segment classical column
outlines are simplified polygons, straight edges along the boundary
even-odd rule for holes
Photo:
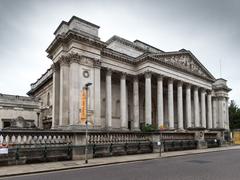
[[[207,105],[208,103],[207,108],[208,106],[207,110],[208,128],[209,129],[213,128],[212,124],[213,126],[212,117],[212,96],[210,91],[207,96]]]
[[[182,83],[180,80],[177,85],[177,103],[178,107],[177,105],[178,111],[178,127],[179,129],[183,129],[183,106],[182,91]]]
[[[134,77],[133,84],[133,122],[134,120],[133,125],[133,129],[138,131],[139,129],[140,124],[139,119],[139,86],[138,77],[136,77],[138,76]]]
[[[194,87],[194,108],[195,122],[195,127],[200,127],[200,123],[199,110],[199,98],[198,91],[198,87]]]
[[[60,121],[59,124],[61,126],[65,126],[69,124],[69,62],[65,59],[64,58],[61,62],[60,67],[60,110],[59,117]]]
[[[152,102],[151,89],[151,74],[150,72],[146,72],[145,75],[145,124],[147,124],[151,125],[152,123],[152,104],[151,100]]]
[[[228,99],[230,98],[226,97],[226,125],[225,129],[229,130],[229,112]]]
[[[70,95],[69,96],[69,113],[70,125],[75,125],[79,123],[79,103],[80,93],[79,70],[79,65],[77,61],[75,60],[71,60],[70,63],[69,81],[69,91]]]
[[[164,127],[163,106],[163,76],[161,75],[159,75],[157,81],[157,108],[158,124],[158,128],[162,128]]]
[[[108,69],[106,73],[106,116],[107,128],[111,129],[112,127],[112,86],[111,77],[112,73],[111,70]]]
[[[101,64],[100,60],[95,60],[94,63],[94,94],[94,126],[101,127],[102,127],[101,116]]]
[[[121,123],[121,127],[123,130],[127,130],[127,122],[128,124],[126,114],[127,106],[126,99],[127,101],[126,96],[126,74],[124,73],[122,73],[120,83],[120,115]]]
[[[174,129],[174,106],[173,91],[173,79],[170,78],[168,81],[168,113],[169,123],[169,127],[170,129]]]
[[[186,89],[186,116],[187,124],[187,128],[191,128],[192,126],[192,115],[191,111],[192,113],[191,106],[191,85],[189,84],[187,84]]]
[[[224,97],[218,97],[218,113],[219,117],[218,115],[219,124],[219,128],[224,128],[224,101],[225,101]]]
[[[206,100],[205,102],[206,96],[206,91],[202,89],[201,92],[201,124],[203,128],[206,128]]]
[[[217,123],[218,115],[217,114],[218,112],[217,107],[218,109],[217,105],[218,101],[216,97],[214,97],[213,100],[213,128],[217,128]]]
[[[52,127],[53,129],[57,127],[59,124],[59,112],[60,106],[59,108],[60,98],[60,71],[59,64],[56,64],[56,63],[52,66],[53,72],[53,100],[52,117]]]

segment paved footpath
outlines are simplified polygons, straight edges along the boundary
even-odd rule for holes
[[[188,155],[204,153],[213,152],[224,151],[229,150],[240,149],[240,146],[230,146],[228,147],[223,147],[207,149],[191,150],[182,151],[178,151],[162,153],[162,155],[160,158],[159,153],[144,154],[134,155],[120,156],[112,157],[100,158],[90,159],[88,163],[89,164],[85,164],[83,160],[73,161],[50,162],[46,163],[33,164],[19,165],[0,167],[0,177],[5,177],[10,176],[37,173],[55,171],[71,169],[78,168],[90,167],[106,165],[121,163],[124,163],[137,161],[141,161],[154,159],[171,157]]]

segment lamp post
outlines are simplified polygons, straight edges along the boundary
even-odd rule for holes
[[[91,87],[92,83],[88,83],[86,84],[85,84],[84,88],[86,91],[86,119],[85,124],[86,124],[85,139],[86,139],[85,146],[85,164],[89,163],[88,162],[88,156],[87,158],[88,150],[88,90],[90,85]]]

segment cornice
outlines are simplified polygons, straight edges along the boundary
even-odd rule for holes
[[[46,50],[47,53],[50,54],[62,43],[66,44],[71,40],[75,40],[83,42],[91,45],[101,49],[107,46],[107,44],[106,43],[101,41],[97,38],[95,37],[91,37],[88,35],[81,34],[71,30],[69,30],[66,34],[62,35],[57,35],[55,38]],[[52,55],[48,55],[49,57]]]
[[[125,45],[126,46],[133,48],[139,51],[146,52],[146,49],[142,48],[130,41],[115,35],[109,39],[109,40],[105,43],[110,44],[115,41],[121,42],[120,43]]]
[[[120,61],[132,64],[135,64],[136,59],[132,57],[119,52],[113,50],[108,48],[104,48],[101,52],[101,56],[105,57],[109,57],[115,59],[120,60]]]

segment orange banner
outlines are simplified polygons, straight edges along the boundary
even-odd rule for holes
[[[82,90],[80,94],[81,100],[81,115],[80,113],[81,120],[81,124],[85,125],[87,116],[86,107],[86,100],[87,102],[86,97],[87,99],[86,94],[86,90]]]

